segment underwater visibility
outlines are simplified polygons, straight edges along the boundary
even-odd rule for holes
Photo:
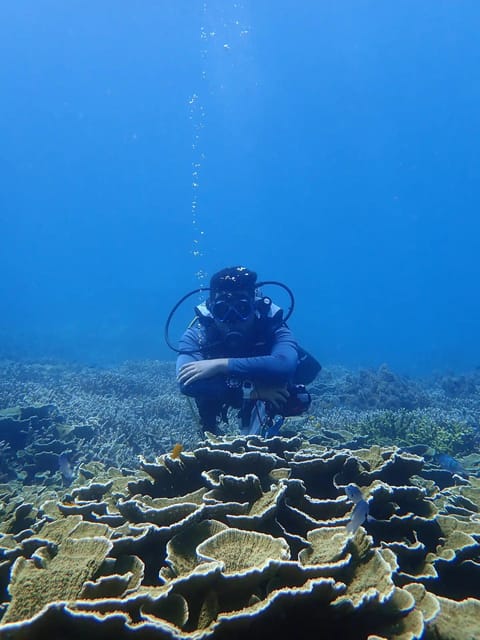
[[[474,1],[403,3],[223,0],[70,3],[26,0],[0,6],[2,165],[0,280],[0,640],[80,639],[119,640],[286,638],[361,640],[480,640],[480,301],[479,153],[475,144],[480,129],[479,4]]]

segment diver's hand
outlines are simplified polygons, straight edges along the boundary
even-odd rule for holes
[[[224,358],[217,358],[219,359],[202,360],[191,362],[184,365],[180,368],[177,378],[178,382],[184,385],[187,385],[198,380],[205,379],[227,372],[228,363],[228,359]]]
[[[252,399],[265,401],[271,403],[275,409],[280,410],[284,405],[290,395],[285,386],[268,386],[256,385],[251,397]]]

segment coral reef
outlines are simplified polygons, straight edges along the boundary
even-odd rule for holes
[[[26,443],[24,429],[14,425],[17,440],[13,442],[5,436],[2,418],[18,419],[17,411],[38,411],[40,407],[50,408],[50,423],[24,423],[29,428],[29,473],[55,473],[59,451],[51,457],[47,446],[40,466],[41,456],[32,447],[37,441],[35,430],[41,428],[43,440],[58,440],[76,465],[93,460],[117,467],[136,468],[138,454],[147,457],[170,450],[177,442],[190,449],[198,444],[202,436],[195,413],[176,387],[173,363],[156,361],[125,364],[107,369],[77,366],[71,364],[4,362],[0,363],[0,408],[13,415],[0,415],[0,439],[9,450],[8,460],[0,463],[0,479],[22,478],[26,462],[18,453]],[[376,371],[352,372],[338,367],[326,368],[311,388],[313,400],[310,417],[289,418],[282,429],[283,435],[298,433],[323,445],[359,447],[372,442],[388,445],[409,446],[429,443],[436,451],[462,457],[480,451],[480,377],[478,372],[457,376],[438,376],[425,380],[414,380],[394,374],[384,366]],[[233,416],[225,431],[231,435],[236,432],[236,420]],[[456,388],[461,396],[453,395]]]
[[[435,378],[435,382],[443,391],[448,397],[459,398],[468,398],[478,393],[480,389],[480,369],[477,368],[477,370],[469,374],[455,375],[456,374],[438,375]]]
[[[382,365],[378,370],[361,370],[357,373],[352,372],[338,368],[324,372],[314,385],[317,395],[321,397],[322,404],[324,408],[339,406],[355,409],[413,409],[426,406],[429,402],[428,395],[420,383],[411,379],[397,375],[390,371],[386,365]]]
[[[357,448],[373,442],[387,446],[394,445],[405,448],[417,449],[423,456],[427,450],[431,450],[431,456],[442,453],[454,456],[474,473],[480,461],[480,430],[476,419],[466,418],[457,412],[434,408],[409,411],[405,410],[381,410],[358,412],[338,409],[326,411],[320,416],[313,413],[305,418],[296,419],[294,427],[297,433],[317,444]]]
[[[146,456],[170,450],[179,438],[186,446],[193,446],[200,438],[199,429],[186,400],[178,394],[172,363],[153,362],[138,364],[128,363],[111,370],[62,365],[3,362],[0,366],[0,407],[5,415],[0,412],[0,439],[10,445],[8,479],[15,477],[22,479],[27,466],[29,475],[44,471],[54,473],[58,468],[58,453],[69,450],[72,461],[77,465],[83,462],[97,460],[107,465],[136,468],[138,455]],[[43,440],[45,453],[52,452],[45,444],[49,441],[56,441],[55,456],[44,456],[44,462],[40,464],[39,438]],[[39,411],[49,411],[43,423],[18,414],[19,407],[37,417]],[[28,462],[16,454],[28,446]],[[10,428],[6,429],[6,420],[11,420]],[[12,434],[16,434],[16,439],[12,442]]]
[[[293,438],[210,438],[195,449],[142,461],[138,472],[124,471],[95,462],[83,465],[69,488],[24,487],[22,497],[12,485],[0,485],[2,529],[0,536],[0,638],[38,640],[49,637],[117,639],[208,638],[278,637],[366,639],[439,639],[476,637],[480,615],[480,480],[443,471],[441,488],[430,476],[421,457],[393,448],[332,449]],[[360,487],[372,517],[352,535],[347,531],[353,508],[344,488],[353,483]]]
[[[413,446],[427,443],[436,450],[453,455],[464,456],[476,449],[479,442],[479,434],[477,428],[467,422],[452,416],[447,419],[440,411],[412,410],[380,410],[363,412],[357,416],[349,419],[348,429],[352,438],[354,434],[359,434],[362,440],[386,445],[395,444],[399,446]]]
[[[312,414],[287,420],[278,438],[238,437],[234,420],[225,427],[230,436],[203,441],[194,415],[175,387],[173,363],[145,362],[104,369],[49,363],[0,362],[0,531],[0,638],[15,640],[51,637],[91,638],[226,638],[288,636],[356,639],[471,638],[478,636],[480,613],[480,380],[478,372],[415,381],[391,373],[387,368],[354,373],[338,368],[325,371],[312,388]],[[370,516],[351,535],[348,529],[354,507],[344,491],[351,484],[358,486]]]
[[[480,388],[478,372],[461,376],[441,376],[420,380],[413,380],[393,374],[384,366],[377,371],[361,371],[357,375],[337,367],[325,372],[311,389],[313,399],[310,416],[295,420],[295,429],[305,437],[321,444],[354,447],[364,446],[368,442],[405,447],[427,444],[437,452],[461,457],[480,452]],[[455,389],[459,389],[459,395],[455,395]]]

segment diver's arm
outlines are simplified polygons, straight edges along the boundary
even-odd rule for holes
[[[182,366],[188,363],[198,361],[205,358],[201,352],[200,341],[198,332],[191,328],[190,328],[185,331],[180,340],[179,345],[179,350],[184,353],[179,354],[176,361],[176,375],[178,376],[179,371]]]
[[[285,383],[292,379],[298,364],[298,357],[297,344],[291,331],[285,325],[275,331],[275,341],[270,355],[242,358],[228,358],[228,374],[236,376],[240,378],[250,378],[254,380],[267,380],[271,383]]]
[[[177,377],[178,380],[181,384],[188,385],[198,380],[211,378],[222,374],[226,374],[228,370],[228,359],[224,358],[218,358],[216,359],[205,359],[184,364],[179,370]]]
[[[198,332],[194,328],[190,328],[183,335],[179,344],[179,349],[188,353],[180,353],[176,362],[176,373],[180,388],[181,393],[193,397],[201,396],[206,397],[221,397],[228,393],[231,393],[231,389],[227,386],[226,379],[228,361],[224,359],[207,360],[201,352]],[[206,363],[208,367],[212,367],[209,377],[204,378],[185,383],[185,376],[183,374],[185,367],[192,363]],[[186,377],[188,381],[191,376]]]
[[[200,351],[198,336],[193,329],[187,330],[180,343],[180,348],[190,353],[180,355],[177,360],[177,378],[180,383],[180,392],[190,396],[218,397],[233,393],[227,382],[227,378],[248,379],[265,384],[269,387],[283,386],[292,379],[298,364],[297,344],[291,332],[285,325],[275,332],[275,341],[270,355],[242,358],[223,358],[207,360]]]

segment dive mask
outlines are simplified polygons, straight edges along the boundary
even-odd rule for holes
[[[245,321],[253,315],[254,309],[253,300],[252,300],[245,296],[235,296],[231,294],[226,294],[217,298],[211,303],[209,308],[215,320],[221,323],[234,323],[240,321]]]

